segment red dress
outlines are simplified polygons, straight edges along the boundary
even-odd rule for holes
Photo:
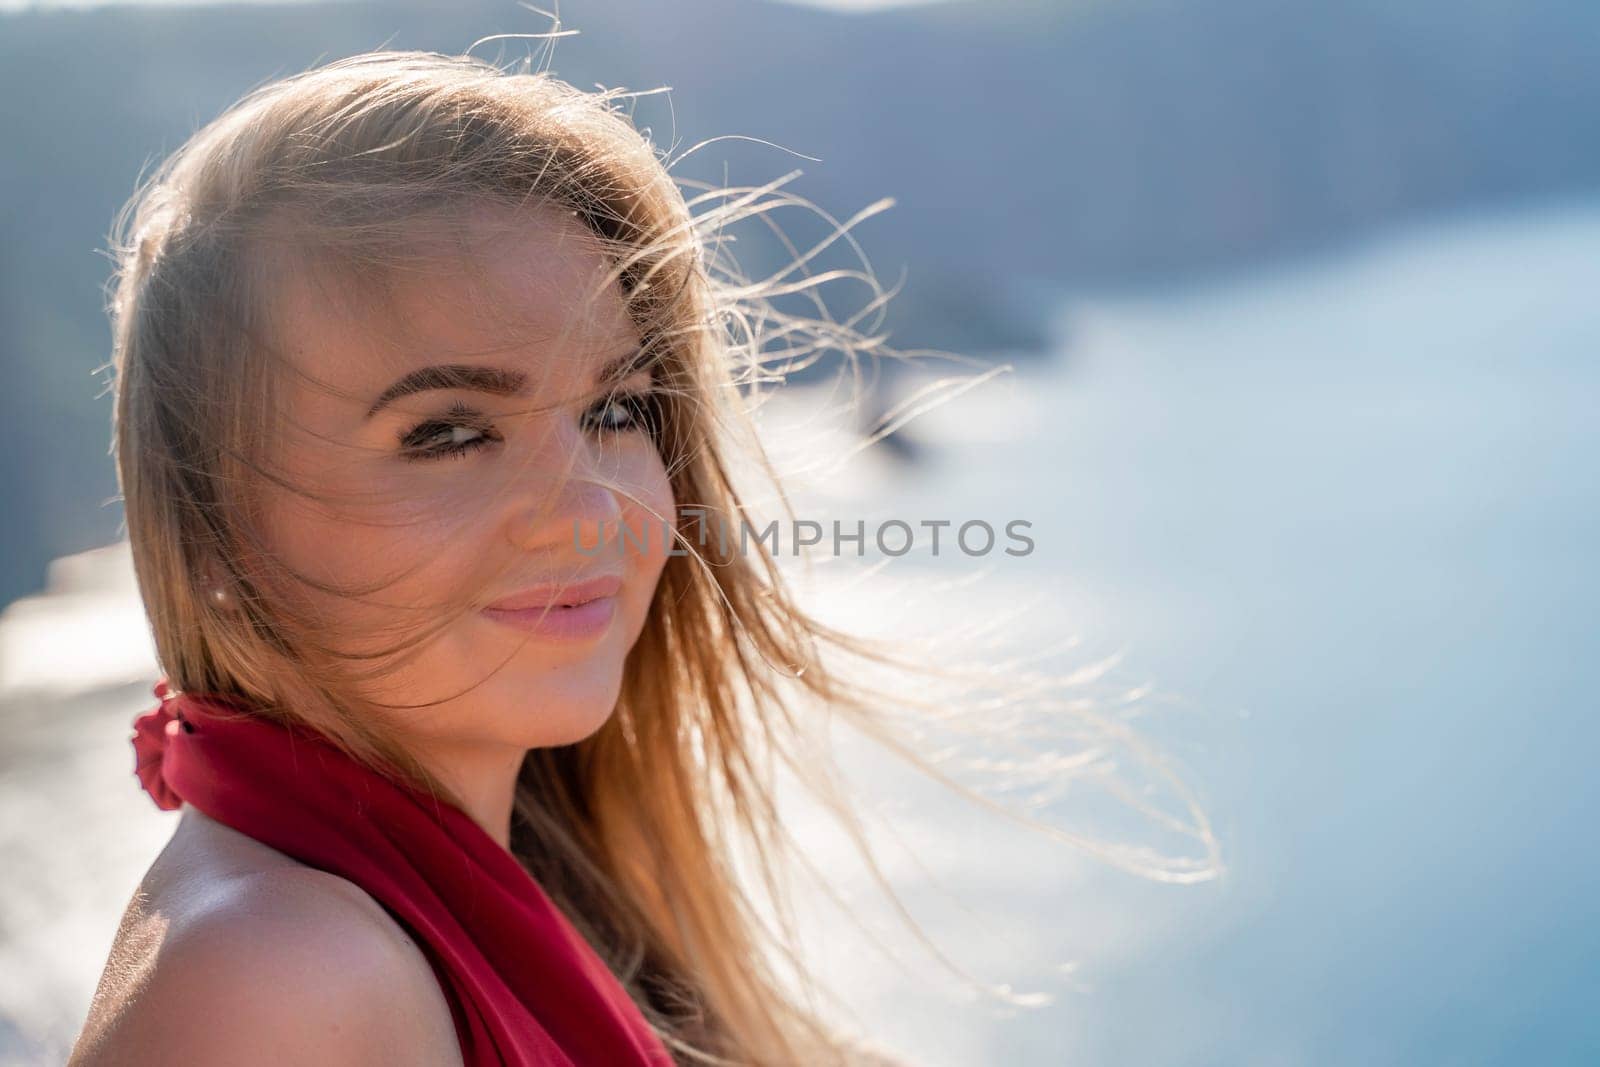
[[[420,943],[451,1006],[463,1057],[468,1067],[508,1064],[523,1067],[670,1067],[671,1057],[620,983],[521,865],[464,812],[374,773],[310,729],[279,725],[225,703],[172,692],[164,681],[154,687],[161,704],[135,721],[136,774],[159,807],[172,811],[187,802],[207,815],[304,863],[344,877],[370,894]]]

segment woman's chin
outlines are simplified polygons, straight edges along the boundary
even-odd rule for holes
[[[613,671],[546,671],[528,678],[508,679],[506,687],[486,696],[494,700],[496,716],[522,748],[552,747],[580,742],[596,733],[614,713],[621,686],[621,668],[620,663]]]
[[[609,642],[580,658],[549,657],[529,648],[510,658],[487,656],[464,642],[451,649],[441,649],[403,678],[394,679],[414,703],[425,679],[436,700],[448,691],[459,695],[429,709],[425,716],[411,716],[410,728],[439,740],[522,748],[551,747],[577,743],[596,733],[612,715],[621,691],[625,654]]]

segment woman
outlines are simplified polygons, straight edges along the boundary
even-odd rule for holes
[[[683,532],[742,516],[720,448],[745,369],[731,364],[753,294],[735,303],[710,277],[706,229],[751,206],[748,197],[695,217],[649,145],[602,97],[465,58],[382,52],[335,63],[257,90],[197,134],[148,181],[122,218],[114,314],[116,456],[137,573],[166,678],[136,736],[140,777],[158,803],[184,814],[128,909],[73,1060],[75,1064],[822,1063],[860,1058],[787,988],[728,864],[737,828],[767,856],[778,836],[767,757],[793,759],[790,685],[846,709],[860,699],[823,669],[815,642],[834,637],[793,607],[765,551]]]
[[[807,617],[788,595],[763,540],[738,537],[745,516],[725,449],[768,346],[792,368],[818,349],[871,346],[848,327],[774,314],[762,288],[717,280],[718,227],[770,209],[769,190],[715,192],[690,208],[649,144],[600,96],[470,59],[375,52],[259,88],[192,138],[143,186],[121,221],[114,303],[115,450],[138,579],[166,677],[136,730],[139,777],[157,803],[183,816],[128,908],[73,1060],[74,1064],[808,1064],[880,1062],[823,1020],[787,936],[750,902],[742,877],[777,894],[788,843],[774,799],[778,760],[830,796],[802,706],[822,705],[887,741],[883,696],[829,669],[834,652],[896,661]]]

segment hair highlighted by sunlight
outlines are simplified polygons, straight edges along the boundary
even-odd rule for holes
[[[259,487],[282,481],[271,460],[282,368],[272,357],[275,280],[302,264],[332,265],[359,290],[437,249],[462,211],[491,207],[505,216],[552,206],[576,215],[605,247],[662,393],[658,442],[676,500],[736,529],[745,512],[726,450],[741,437],[741,405],[754,387],[775,377],[766,346],[781,340],[786,370],[829,348],[852,356],[877,347],[855,324],[781,319],[766,302],[793,282],[752,285],[718,276],[715,233],[724,224],[769,210],[775,186],[686,198],[651,145],[617,108],[618,93],[583,93],[544,73],[511,72],[474,58],[387,51],[349,58],[259,88],[197,133],[146,182],[118,221],[114,296],[115,452],[137,575],[162,666],[175,689],[234,697],[261,715],[308,723],[382,771],[448,795],[381,727],[383,709],[361,695],[361,686],[419,648],[451,616],[434,610],[378,653],[351,654],[295,593],[301,588],[361,597],[376,590],[320,587],[271,558],[258,524]],[[512,850],[610,966],[680,1062],[816,1064],[859,1060],[818,1009],[788,936],[770,927],[741,886],[730,857],[751,854],[761,888],[781,899],[788,837],[778,814],[773,777],[779,762],[814,787],[865,846],[811,738],[805,709],[823,706],[912,760],[883,717],[886,695],[835,670],[834,653],[895,665],[891,654],[834,630],[801,610],[767,551],[705,543],[680,524],[682,556],[669,557],[610,719],[581,743],[528,751],[518,781]],[[1195,881],[1216,871],[1210,832],[1197,820],[1206,859],[1162,867],[1157,876]],[[221,610],[203,594],[213,580],[233,590],[236,610]]]

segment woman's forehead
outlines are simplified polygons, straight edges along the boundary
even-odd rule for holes
[[[274,332],[283,354],[300,374],[357,397],[385,386],[397,375],[439,363],[488,363],[512,366],[558,385],[581,377],[640,342],[612,266],[592,233],[574,219],[543,209],[512,220],[464,216],[455,246],[431,245],[379,268],[353,273],[330,260],[303,263],[284,273],[275,287]]]

